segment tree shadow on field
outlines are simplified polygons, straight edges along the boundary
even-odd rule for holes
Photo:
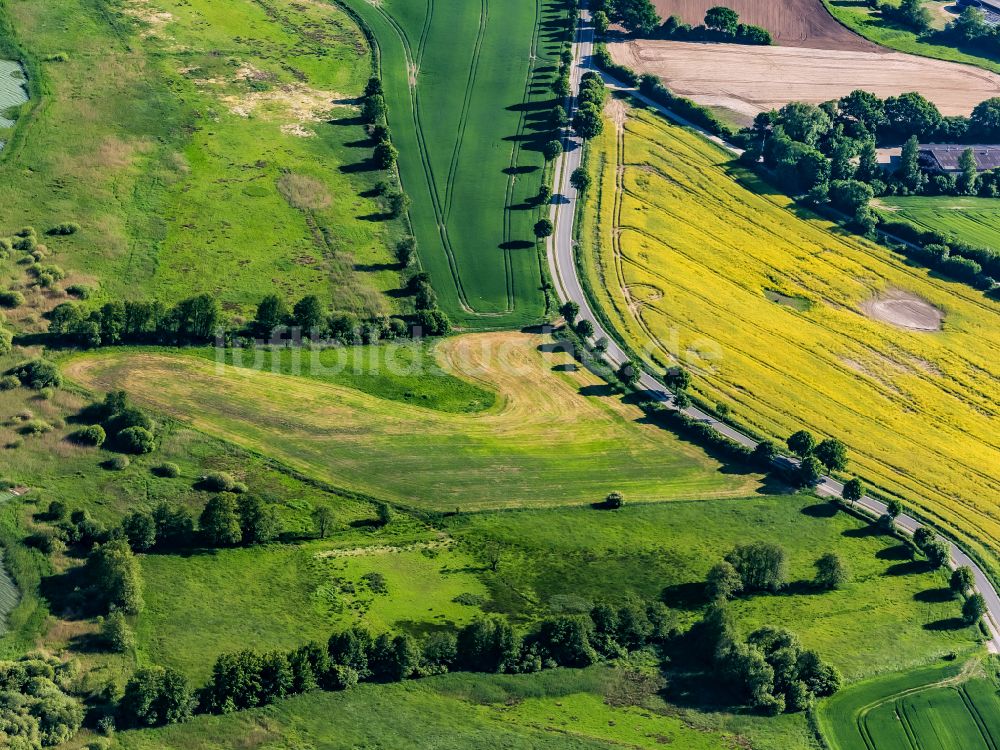
[[[911,560],[913,551],[909,545],[901,544],[883,548],[874,553],[877,559],[891,561],[906,561]]]
[[[946,587],[928,589],[915,593],[912,598],[916,601],[926,603],[942,603],[952,601],[956,598],[951,589]]]
[[[773,474],[765,475],[764,479],[758,487],[755,493],[768,496],[785,495],[795,494],[799,490]]]
[[[835,516],[838,510],[837,506],[832,503],[817,503],[804,507],[800,511],[801,514],[814,518],[823,518],[827,519]]]
[[[337,118],[328,120],[327,124],[346,127],[357,127],[365,125],[366,123],[365,119],[360,116],[350,116],[352,117]]]
[[[531,102],[522,102],[508,106],[505,110],[516,112],[545,112],[553,107],[552,106],[551,102],[539,101],[533,101]]]
[[[564,363],[556,365],[551,368],[553,372],[575,372],[579,371],[579,367],[574,363]]]
[[[963,619],[959,617],[951,617],[923,624],[923,629],[930,631],[949,631],[960,630],[967,627]]]
[[[498,244],[498,248],[502,250],[519,250],[532,249],[536,246],[534,242],[523,240],[512,240]]]
[[[699,610],[708,600],[706,585],[702,582],[696,581],[670,585],[663,588],[659,599],[670,608],[688,610]]]
[[[526,165],[522,166],[516,166],[508,167],[502,170],[503,174],[512,175],[527,174],[538,171],[540,167],[533,165]]]
[[[844,530],[841,534],[845,537],[852,538],[866,538],[878,536],[889,536],[888,532],[880,527],[875,523],[870,523],[863,526]]]
[[[604,383],[600,384],[594,384],[580,387],[578,393],[583,396],[590,397],[612,397],[618,393],[611,385]]]
[[[934,567],[928,562],[923,560],[912,560],[914,561],[901,562],[890,566],[885,570],[885,575],[894,577],[908,575],[916,575],[933,571]]]
[[[359,162],[352,164],[341,165],[338,167],[339,171],[346,174],[368,172],[379,171],[373,159],[367,158]]]
[[[344,142],[344,146],[349,148],[366,149],[374,148],[377,144],[375,140],[367,137],[360,139]]]
[[[375,272],[391,270],[400,270],[402,266],[398,263],[371,263],[369,264],[355,263],[353,267],[355,271],[366,272]]]

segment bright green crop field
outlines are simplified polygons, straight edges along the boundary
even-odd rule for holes
[[[976,246],[1000,249],[1000,208],[996,199],[967,197],[932,196],[908,196],[879,199],[879,203],[889,210],[891,216],[904,218],[925,229],[951,235],[954,239]]]
[[[399,169],[403,185],[412,202],[410,215],[422,265],[430,274],[444,310],[461,325],[478,328],[514,327],[539,320],[545,310],[539,255],[531,228],[541,213],[533,201],[542,183],[545,168],[540,146],[552,137],[545,119],[555,100],[548,87],[554,77],[566,16],[561,2],[550,0],[390,0],[346,0],[377,40],[391,135],[400,152]]]
[[[955,747],[964,750],[992,750],[1000,740],[1000,699],[995,678],[984,675],[978,662],[932,667],[862,683],[835,696],[823,704],[819,713],[819,726],[835,750],[950,750]]]

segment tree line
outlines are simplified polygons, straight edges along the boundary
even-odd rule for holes
[[[592,5],[594,27],[598,35],[605,35],[612,23],[619,24],[634,36],[653,38],[668,38],[689,41],[706,41],[758,45],[772,45],[772,37],[766,29],[753,25],[741,23],[737,12],[725,6],[716,6],[708,9],[704,18],[704,24],[694,27],[682,22],[677,16],[671,16],[663,22],[651,0],[596,0]]]
[[[994,56],[1000,53],[1000,28],[987,22],[985,12],[981,9],[968,4],[957,17],[948,23],[944,29],[934,29],[933,24],[933,14],[922,0],[902,0],[898,5],[882,0],[868,0],[867,5],[878,12],[882,18],[895,25],[904,27],[916,33],[921,40],[931,44],[949,45]]]

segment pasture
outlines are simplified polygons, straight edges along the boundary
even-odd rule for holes
[[[905,27],[885,21],[866,4],[850,0],[820,0],[838,22],[854,32],[879,45],[919,56],[968,64],[1000,74],[1000,56],[987,56],[978,50],[965,51],[948,44],[939,44],[919,38],[917,34]],[[940,28],[953,16],[941,10],[942,3],[937,0],[929,0],[924,3],[932,12],[932,26]],[[955,3],[945,3],[950,7]]]
[[[925,229],[940,232],[960,241],[976,246],[987,247],[1000,250],[1000,208],[997,200],[988,198],[933,196],[898,196],[879,199],[879,207],[883,208],[891,215],[906,219]]]
[[[641,73],[658,75],[672,91],[707,106],[725,108],[751,119],[758,113],[799,101],[818,104],[845,96],[855,89],[864,89],[884,98],[916,90],[936,104],[944,115],[969,115],[976,105],[990,97],[1000,95],[1000,75],[949,62],[895,52],[774,46],[751,47],[734,44],[700,44],[661,40],[631,40],[607,45],[615,61]]]
[[[614,706],[605,702],[622,682],[621,671],[599,667],[585,670],[555,670],[538,674],[509,676],[452,674],[408,683],[381,686],[364,685],[343,693],[313,692],[262,710],[222,716],[204,716],[166,729],[117,733],[113,747],[117,750],[165,750],[169,748],[218,748],[240,745],[278,749],[289,735],[314,748],[355,747],[431,747],[443,750],[461,750],[474,747],[502,747],[514,750],[592,750],[623,747],[656,749],[668,745],[694,750],[727,750],[750,735],[761,750],[802,750],[809,748],[804,721],[797,717],[764,720],[752,717],[744,721],[752,731],[743,733],[691,725],[654,695],[640,695],[641,706]],[[751,734],[754,729],[767,731],[769,735]]]
[[[382,176],[367,166],[370,147],[353,102],[370,74],[369,50],[360,31],[337,5],[274,0],[127,0],[114,4],[72,0],[30,0],[2,6],[41,75],[42,100],[0,160],[0,235],[6,236],[27,224],[41,233],[59,222],[76,222],[81,230],[71,236],[44,238],[50,259],[68,272],[64,285],[82,283],[94,288],[94,300],[156,297],[168,303],[203,291],[215,295],[230,315],[246,315],[266,293],[277,291],[291,299],[313,292],[331,306],[364,314],[399,311],[405,303],[383,294],[400,286],[399,273],[389,249],[405,229],[401,220],[385,220],[379,200],[369,192]],[[26,330],[44,326],[37,314],[68,298],[58,290],[25,289],[29,304],[11,315]],[[27,287],[24,268],[0,261],[0,286]],[[303,189],[288,191],[289,180]]]
[[[485,0],[387,0],[377,3],[347,0],[377,40],[389,122],[399,154],[401,182],[412,200],[410,218],[422,266],[429,272],[443,308],[460,326],[476,328],[511,328],[538,321],[545,311],[540,262],[531,226],[542,215],[534,200],[546,178],[541,147],[552,135],[546,118],[555,101],[548,86],[555,77],[566,14],[562,0],[512,0],[499,4]]]
[[[75,381],[97,391],[124,387],[136,400],[211,435],[267,455],[317,479],[395,503],[442,510],[600,502],[613,489],[639,501],[743,495],[759,485],[759,476],[726,471],[703,451],[646,422],[641,411],[612,392],[597,377],[579,370],[567,353],[555,350],[550,338],[532,333],[475,334],[447,339],[437,346],[438,367],[497,392],[495,405],[476,413],[445,413],[394,400],[385,400],[353,389],[313,379],[216,364],[182,354],[105,351],[68,360],[65,371]]]
[[[860,521],[807,494],[633,505],[612,513],[587,507],[472,513],[448,517],[430,527],[400,512],[386,527],[340,522],[328,539],[183,555],[147,555],[142,558],[147,607],[137,620],[139,662],[172,665],[199,681],[205,678],[218,654],[252,643],[257,649],[290,648],[313,639],[323,640],[334,628],[360,623],[375,632],[395,628],[420,637],[439,629],[459,627],[483,612],[499,612],[524,625],[553,613],[587,610],[596,601],[630,597],[662,601],[677,609],[683,628],[695,622],[706,602],[703,583],[707,570],[737,543],[779,539],[788,554],[790,587],[780,595],[739,598],[729,606],[744,633],[774,622],[795,632],[807,647],[817,649],[851,681],[916,665],[949,653],[966,653],[976,647],[976,631],[954,623],[960,604],[947,593],[945,575],[910,562],[898,540],[869,531]],[[835,549],[850,571],[850,582],[837,591],[819,592],[811,586],[816,557]],[[370,575],[379,574],[384,586],[371,586]],[[497,570],[492,570],[490,554],[498,550]]]
[[[680,362],[693,372],[693,392],[710,404],[724,403],[736,421],[779,441],[801,428],[843,440],[849,447],[850,468],[884,493],[898,496],[918,513],[958,534],[996,568],[1000,526],[999,431],[995,384],[1000,376],[1000,306],[973,290],[910,267],[886,249],[856,237],[819,218],[736,167],[731,156],[691,132],[669,125],[650,113],[633,109],[620,133],[611,125],[592,145],[589,162],[595,185],[581,231],[582,260],[592,293],[604,317],[657,370]],[[865,311],[890,306],[901,293],[945,314],[941,332],[920,332],[868,317]],[[781,305],[782,298],[807,299],[808,305]]]
[[[996,746],[1000,733],[1000,700],[995,679],[983,675],[976,662],[970,662],[961,669],[957,665],[926,668],[863,683],[844,691],[822,704],[818,714],[820,728],[835,750],[945,750],[957,747],[970,750],[988,750]]]

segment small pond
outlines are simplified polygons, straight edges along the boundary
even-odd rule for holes
[[[7,116],[11,108],[17,107],[28,101],[28,95],[25,76],[23,68],[19,62],[0,59],[0,129],[12,128],[16,121]],[[0,138],[0,148],[2,148],[4,141]]]

